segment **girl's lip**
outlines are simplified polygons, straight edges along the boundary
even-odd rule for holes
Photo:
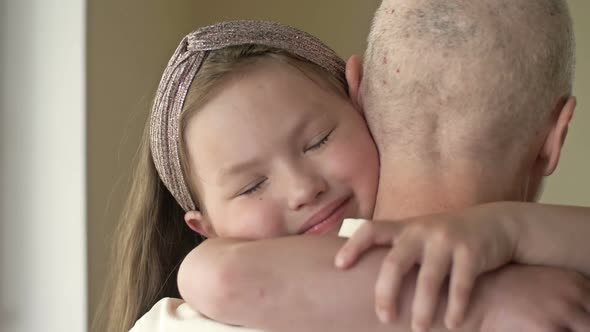
[[[329,204],[313,216],[304,226],[302,234],[322,235],[329,232],[345,218],[346,207],[351,198],[347,196],[346,198],[337,200]]]

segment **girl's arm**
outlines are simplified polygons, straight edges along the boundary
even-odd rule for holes
[[[378,322],[374,310],[374,286],[379,269],[389,248],[373,248],[351,271],[338,271],[333,268],[334,256],[345,240],[337,238],[309,236],[294,237],[250,242],[227,239],[209,240],[194,250],[183,263],[179,275],[179,287],[184,298],[195,309],[219,321],[272,331],[409,331],[411,302],[413,298],[416,270],[407,277],[400,294],[400,316],[393,325],[383,325]],[[571,305],[571,288],[589,284],[586,279],[582,283],[578,274],[565,271],[556,271],[550,268],[520,269],[516,280],[512,277],[514,268],[507,267],[478,279],[466,320],[459,331],[477,331],[482,320],[494,326],[493,316],[497,308],[504,318],[497,323],[512,321],[504,319],[507,315],[519,322],[538,324],[538,317],[547,317],[546,323],[539,323],[548,328],[569,326],[578,322],[567,314],[576,307]],[[445,290],[434,321],[435,330],[447,331],[442,327],[446,303]],[[575,301],[582,303],[590,302],[587,293],[577,292]],[[538,275],[544,269],[548,271],[542,275],[553,277],[539,281]],[[547,303],[547,306],[529,305],[537,302]],[[526,276],[539,282],[526,282]],[[496,280],[503,280],[500,290]],[[533,299],[525,304],[521,299]],[[513,285],[508,291],[506,285]]]
[[[517,202],[494,202],[434,215],[422,216],[396,222],[365,222],[352,236],[336,257],[336,261],[341,268],[348,268],[368,249],[374,246],[391,246],[390,252],[383,262],[376,284],[375,306],[384,322],[388,321],[395,314],[400,282],[413,266],[420,264],[416,295],[412,304],[413,326],[428,328],[434,317],[441,287],[445,285],[445,278],[449,276],[450,284],[449,307],[446,318],[447,326],[451,327],[461,322],[470,299],[470,292],[479,275],[512,263],[549,266],[573,270],[590,275],[590,258],[586,253],[590,252],[590,242],[586,240],[590,234],[590,208],[555,206]]]
[[[508,214],[518,228],[518,238],[514,260],[519,263],[551,266],[575,270],[590,278],[590,207],[563,206],[528,203],[501,203],[506,205],[506,209],[511,209],[513,213]]]
[[[181,265],[178,283],[182,296],[194,309],[211,318],[225,323],[261,329],[267,331],[316,331],[320,332],[341,331],[404,331],[409,331],[410,314],[409,310],[414,288],[415,274],[408,277],[400,298],[403,303],[399,321],[389,326],[379,322],[373,309],[375,281],[382,261],[387,252],[386,248],[377,248],[366,255],[355,268],[345,272],[336,270],[333,263],[335,253],[344,244],[344,239],[333,237],[299,236],[256,241],[245,241],[229,239],[214,239],[206,241],[190,253]],[[463,331],[477,331],[478,319],[474,313]],[[443,319],[439,319],[441,329]]]

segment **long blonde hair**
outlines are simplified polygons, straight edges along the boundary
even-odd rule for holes
[[[115,234],[110,277],[108,281],[104,299],[98,312],[97,319],[108,319],[107,332],[127,332],[139,318],[161,299],[167,297],[180,297],[176,283],[179,264],[190,251],[200,243],[202,239],[190,230],[183,221],[184,212],[160,179],[156,170],[150,149],[150,123],[148,119],[143,135],[136,159],[136,166],[128,198]],[[318,78],[329,84],[338,93],[346,97],[347,90],[342,81],[319,66],[283,50],[257,45],[248,45],[234,46],[210,52],[192,83],[184,105],[181,120],[181,131],[185,128],[187,120],[205,103],[208,97],[232,74],[260,59],[268,58],[284,62],[295,67],[312,79]],[[187,160],[184,140],[182,140],[180,152],[181,162],[186,179],[190,178],[189,164]],[[191,190],[192,199],[198,205],[198,198],[195,191]],[[93,329],[97,328],[99,320],[95,320]]]

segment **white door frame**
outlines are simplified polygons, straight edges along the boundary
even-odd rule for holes
[[[86,143],[86,92],[85,73],[86,33],[86,0],[0,0],[0,331],[7,332],[69,331],[80,332],[87,330],[86,185],[85,175]]]

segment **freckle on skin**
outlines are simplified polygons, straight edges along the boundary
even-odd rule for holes
[[[394,14],[395,13],[395,9],[391,9],[390,14]]]
[[[382,82],[384,86],[388,84],[387,80],[383,80]]]
[[[383,63],[384,65],[388,63],[388,61],[387,56],[384,56],[383,61]]]
[[[400,71],[400,69],[399,67],[396,71],[396,73],[398,73],[399,75]]]

